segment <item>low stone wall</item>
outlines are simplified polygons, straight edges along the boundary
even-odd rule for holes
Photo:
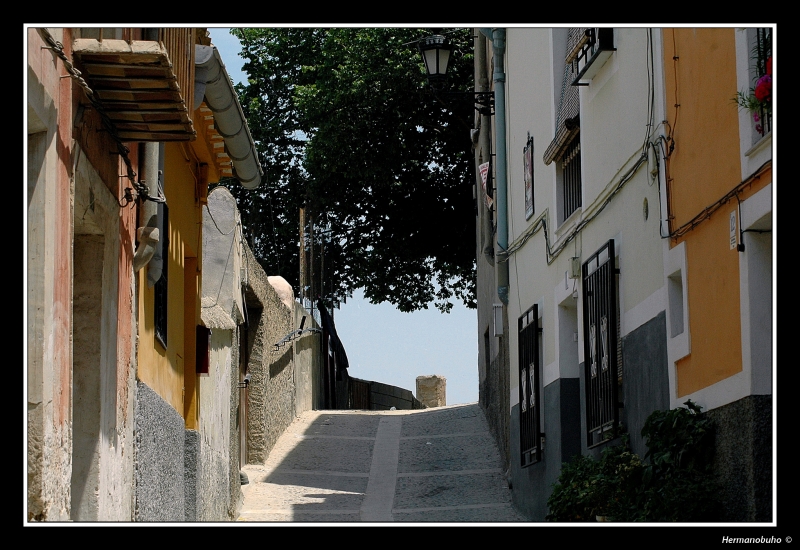
[[[251,376],[249,387],[243,392],[248,398],[247,464],[262,464],[287,426],[302,412],[319,407],[318,396],[314,391],[319,369],[319,332],[306,332],[275,347],[299,327],[300,319],[307,317],[304,328],[318,328],[311,315],[295,302],[289,285],[281,277],[268,277],[248,246],[245,245],[245,262],[247,273],[245,296],[248,317],[247,346],[247,370]]]
[[[422,409],[426,407],[415,397],[411,391],[395,386],[373,381],[367,381],[355,378],[350,378],[350,388],[362,388],[366,385],[369,389],[368,403],[364,403],[364,396],[356,400],[350,399],[353,402],[358,404],[352,408],[364,408],[368,407],[371,410],[389,410],[393,407],[397,410],[403,410]]]

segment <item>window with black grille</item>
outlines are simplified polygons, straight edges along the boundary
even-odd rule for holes
[[[580,134],[576,134],[567,147],[564,155],[561,160],[562,178],[563,183],[562,220],[566,220],[571,214],[581,206],[581,168],[580,145]]]
[[[540,367],[539,354],[539,334],[538,305],[535,305],[518,319],[519,341],[519,389],[520,411],[520,434],[521,466],[525,467],[540,461],[542,457],[541,407],[539,376]]]
[[[576,52],[580,51],[582,40],[587,39],[583,28],[570,28],[566,36],[566,49],[569,53],[564,64],[560,95],[558,97],[556,125],[556,132],[553,139],[545,151],[543,158],[545,165],[556,164],[556,221],[559,226],[582,206],[581,144],[580,135],[580,100],[579,87],[572,84],[577,75],[573,61]]]
[[[619,424],[620,386],[622,380],[619,338],[617,277],[619,272],[616,266],[613,238],[587,260],[582,266],[583,294],[584,367],[587,445],[591,447],[611,438]]]

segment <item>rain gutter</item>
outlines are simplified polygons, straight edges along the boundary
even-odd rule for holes
[[[216,47],[212,46],[195,45],[195,102],[194,109],[198,108],[203,99],[214,114],[214,118],[217,128],[225,143],[226,150],[232,161],[235,175],[245,189],[255,189],[261,184],[263,170],[241,106],[231,81]]]

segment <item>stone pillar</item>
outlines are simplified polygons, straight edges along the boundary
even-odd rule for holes
[[[446,380],[444,376],[438,375],[423,375],[416,378],[416,397],[426,408],[446,406]]]

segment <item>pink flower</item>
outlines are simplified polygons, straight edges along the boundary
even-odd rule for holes
[[[763,76],[757,81],[756,86],[754,92],[756,99],[761,102],[769,101],[771,93],[771,76],[768,74]]]
[[[756,112],[754,112],[753,115],[753,121],[756,123],[758,123],[760,120],[759,114]]]

